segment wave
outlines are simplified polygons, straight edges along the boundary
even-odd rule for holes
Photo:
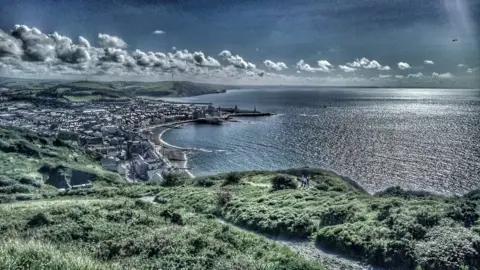
[[[317,117],[320,115],[316,114],[299,114],[299,116],[306,117]]]

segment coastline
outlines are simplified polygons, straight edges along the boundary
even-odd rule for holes
[[[163,140],[162,135],[163,137],[164,133],[172,129],[172,127],[161,127],[162,129],[159,133],[154,135],[154,137],[156,140],[156,144],[160,145],[162,148],[169,149],[174,149],[181,152],[183,157],[183,161],[176,161],[168,160],[172,163],[174,163],[180,166],[176,166],[176,167],[184,170],[191,178],[192,178],[196,177],[191,173],[191,171],[187,169],[188,161],[188,159],[187,152],[192,149],[187,148],[183,148],[178,146],[173,145]],[[173,125],[174,127],[178,127],[183,125],[186,123],[180,123],[182,124]]]

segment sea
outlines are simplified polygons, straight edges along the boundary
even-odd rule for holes
[[[256,170],[274,170],[299,167],[311,167],[328,169],[355,180],[367,190],[372,193],[394,186],[412,190],[421,190],[448,195],[459,195],[480,187],[480,90],[470,89],[414,89],[370,88],[274,87],[268,88],[229,90],[225,93],[168,100],[186,102],[212,102],[214,106],[233,107],[275,113],[272,117],[238,118],[239,122],[229,122],[219,125],[191,124],[164,133],[163,140],[177,146],[194,149],[189,154],[188,166],[193,174],[197,176],[233,171]]]

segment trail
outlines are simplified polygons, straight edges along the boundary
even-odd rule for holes
[[[233,227],[243,231],[249,232],[268,239],[278,244],[285,246],[309,260],[315,261],[319,262],[327,267],[327,269],[344,270],[363,270],[367,269],[369,270],[378,269],[363,265],[359,262],[326,252],[316,247],[313,243],[308,241],[290,240],[279,237],[275,237],[263,234],[250,230],[241,227],[220,218],[215,219],[221,224]],[[154,200],[156,196],[145,196],[140,198],[140,200],[157,204]]]

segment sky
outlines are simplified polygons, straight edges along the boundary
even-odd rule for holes
[[[172,78],[206,82],[253,84],[383,85],[404,85],[435,86],[448,83],[464,87],[480,87],[480,0],[227,0],[176,0],[136,0],[83,0],[0,0],[0,76],[43,78],[92,78],[102,80],[164,80]]]

